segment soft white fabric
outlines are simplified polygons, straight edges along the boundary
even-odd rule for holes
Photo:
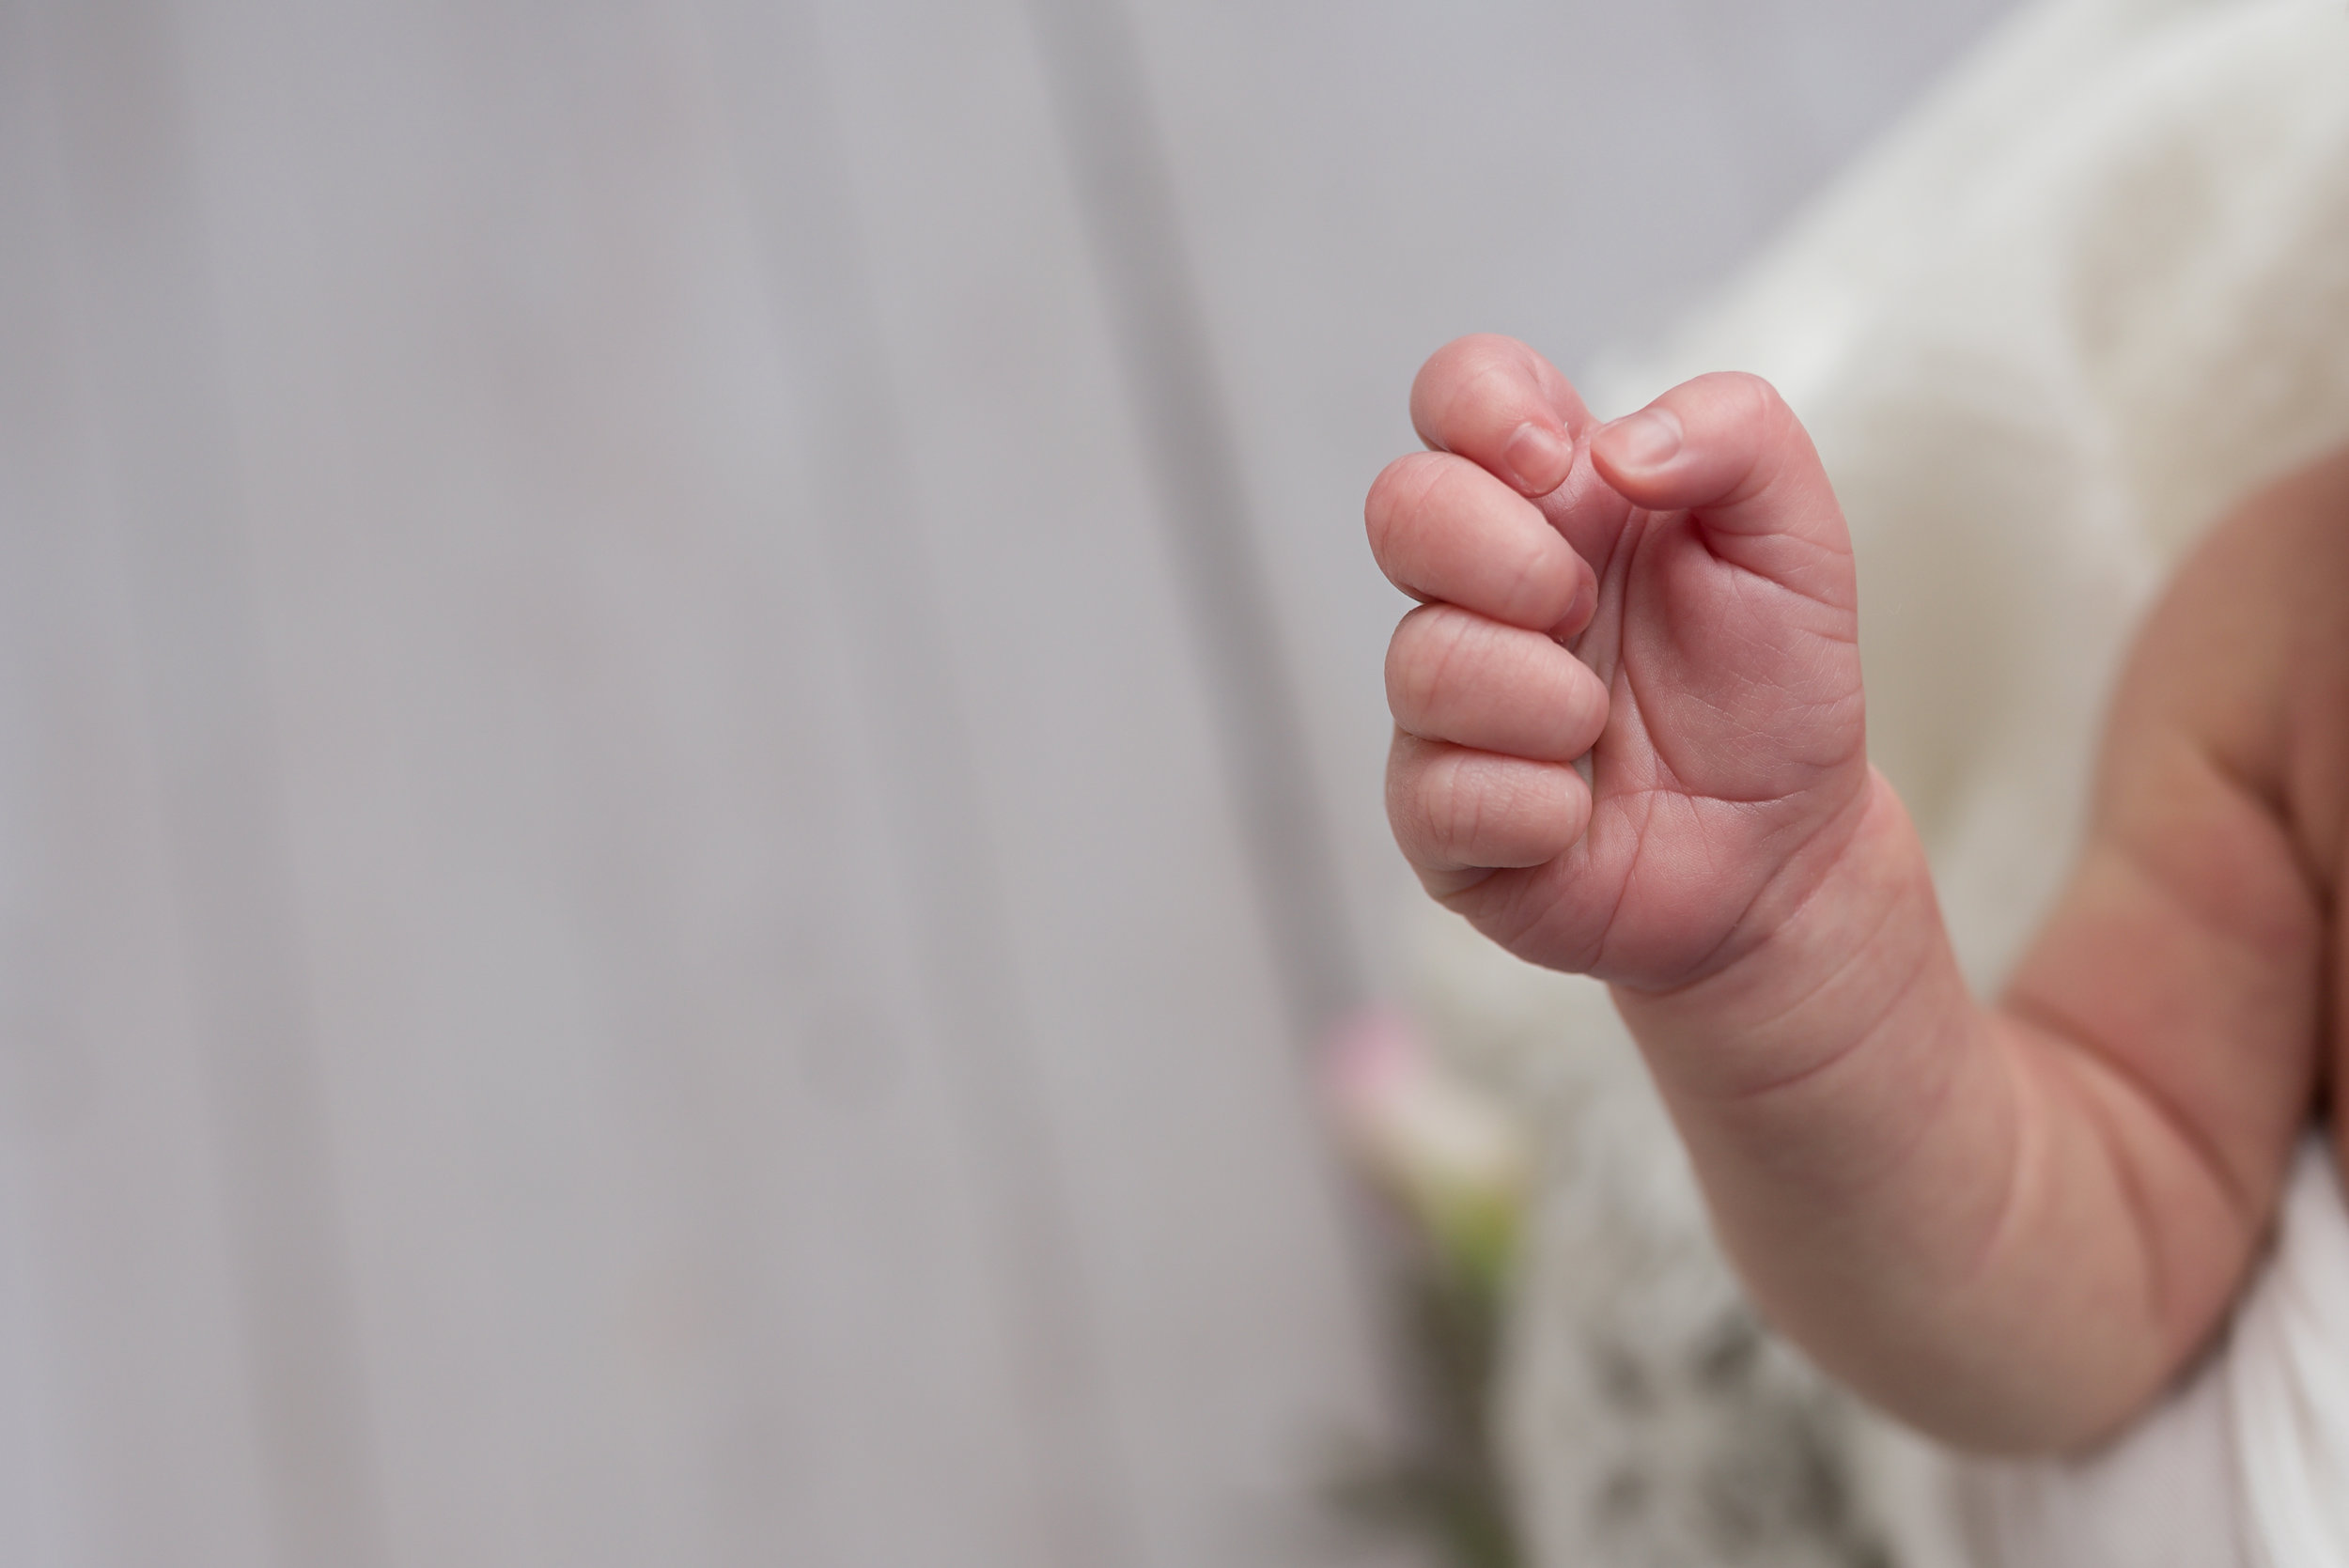
[[[1754,368],[1775,380],[1812,430],[1850,517],[1859,558],[1873,751],[1925,832],[1960,957],[1978,986],[1996,986],[2069,862],[2105,694],[2131,628],[2181,551],[2235,498],[2349,437],[2349,7],[2341,0],[2048,0],[2027,9],[1764,259],[1722,304],[1662,352],[1597,379],[1594,405],[1612,412],[1705,368]],[[1591,1521],[1622,1465],[1624,1418],[1599,1399],[1595,1356],[1670,1367],[1688,1354],[1653,1339],[1725,1285],[1639,1068],[1596,988],[1525,976],[1448,929],[1432,946],[1430,992],[1466,1047],[1498,1060],[1547,1107],[1558,1148],[1517,1328],[1508,1432],[1545,1562],[1649,1561]],[[2331,1272],[2349,1253],[2337,1196],[2304,1167],[2277,1258],[2213,1360],[2109,1452],[2083,1464],[1981,1467],[1967,1478],[1973,1558],[2007,1568],[2339,1568],[2349,1563],[2349,1281]],[[1639,1256],[1674,1259],[1636,1299],[1610,1285],[1609,1238],[1634,1234]],[[1911,1529],[1910,1560],[1952,1560],[1953,1547]]]
[[[2244,1552],[2245,1516],[2229,1409],[2226,1357],[2208,1359],[2126,1438],[2103,1453],[2071,1463],[1979,1464],[1959,1467],[1952,1477],[1959,1525],[1969,1543],[1969,1561],[1989,1568],[2253,1568]]]
[[[2245,1542],[2253,1568],[2298,1568],[2307,1564],[2349,1564],[2349,1226],[2333,1151],[2324,1141],[2312,1138],[2301,1152],[2286,1200],[2274,1259],[2239,1312],[2225,1362],[2234,1449],[2249,1528]]]
[[[2069,1465],[1970,1466],[1961,1483],[1981,1560],[2002,1568],[2125,1563],[2139,1568],[2333,1568],[2349,1563],[2349,1220],[2333,1150],[2326,1139],[2311,1135],[2296,1155],[2271,1255],[2239,1306],[2227,1338],[2158,1409],[2107,1452]]]

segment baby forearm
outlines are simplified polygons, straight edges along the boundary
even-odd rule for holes
[[[1383,472],[1364,510],[1374,550],[1395,584],[1422,602],[1396,631],[1386,674],[1398,728],[1388,797],[1398,843],[1432,892],[1523,959],[1610,979],[1688,1142],[1724,1238],[1766,1312],[1825,1363],[1892,1410],[1961,1443],[2005,1449],[2075,1446],[2113,1429],[2176,1371],[2218,1321],[2260,1236],[2337,1024],[2326,1016],[2349,747],[2338,740],[2349,660],[2337,587],[2349,567],[2349,458],[2287,483],[2213,534],[2151,622],[2116,701],[2086,856],[1999,1015],[1968,998],[1943,933],[1921,846],[1891,790],[1868,772],[1854,561],[1833,489],[1791,409],[1752,377],[1703,376],[1602,427],[1556,371],[1520,343],[1470,337],[1440,350],[1413,383],[1412,416],[1426,447]]]
[[[2178,1133],[2128,1080],[2061,1036],[1983,1009],[1969,997],[1944,934],[1921,849],[1895,796],[1879,779],[1849,835],[1783,910],[1756,909],[1767,932],[1721,970],[1669,994],[1616,992],[1691,1152],[1724,1242],[1766,1313],[1827,1367],[1895,1413],[1962,1445],[2004,1450],[2073,1447],[2110,1429],[2157,1389],[2216,1316],[2248,1237]]]

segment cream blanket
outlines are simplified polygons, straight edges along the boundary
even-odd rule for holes
[[[1812,429],[1852,520],[1859,559],[1873,751],[1927,835],[1960,956],[1980,986],[1995,987],[2047,901],[2072,853],[2103,698],[2132,626],[2184,545],[2246,489],[2349,438],[2349,7],[2341,0],[2048,0],[2026,9],[1668,350],[1595,379],[1594,405],[1614,412],[1700,369],[1747,367],[1772,378]],[[1942,1529],[1936,1467],[1878,1437],[1775,1346],[1752,1345],[1659,1112],[1597,988],[1521,971],[1446,923],[1432,939],[1424,995],[1449,1042],[1543,1106],[1551,1158],[1516,1329],[1507,1433],[1544,1562],[1859,1562],[1891,1538],[1910,1563],[1988,1561],[2009,1568],[2313,1568],[2349,1564],[2349,1227],[2328,1166],[2303,1162],[2278,1248],[2212,1360],[2114,1450],[2083,1464],[1970,1467],[1962,1479],[1964,1547]]]

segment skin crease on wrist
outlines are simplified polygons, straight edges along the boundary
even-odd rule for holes
[[[1387,669],[1398,731],[1388,792],[1398,841],[1431,892],[1521,957],[1610,980],[1689,1149],[1723,1242],[1765,1312],[1826,1367],[1894,1414],[1961,1446],[2007,1452],[2078,1449],[2112,1433],[2154,1398],[2218,1327],[2270,1224],[2290,1150],[2326,1082],[2337,943],[2330,910],[2349,800],[2349,453],[2327,459],[2246,502],[2189,557],[2144,629],[2111,707],[2087,843],[2068,886],[1995,1010],[1968,997],[1943,932],[1921,847],[1893,791],[1866,764],[1850,551],[1830,488],[1791,411],[1750,377],[1701,377],[1633,418],[1596,428],[1565,380],[1522,344],[1470,337],[1431,358],[1412,390],[1413,421],[1433,451],[1398,460],[1374,486],[1366,515],[1381,567],[1423,604],[1399,627]]]

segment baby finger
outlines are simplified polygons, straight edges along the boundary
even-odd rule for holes
[[[1419,737],[1544,761],[1569,762],[1589,751],[1604,728],[1610,705],[1605,685],[1590,668],[1546,634],[1504,625],[1447,604],[1416,609],[1396,628],[1385,665],[1390,707],[1400,729]]]
[[[1500,755],[1398,733],[1390,755],[1387,794],[1390,822],[1400,847],[1431,893],[1440,897],[1466,890],[1494,869],[1541,865],[1563,853],[1580,837],[1592,809],[1588,786],[1570,766]]]

